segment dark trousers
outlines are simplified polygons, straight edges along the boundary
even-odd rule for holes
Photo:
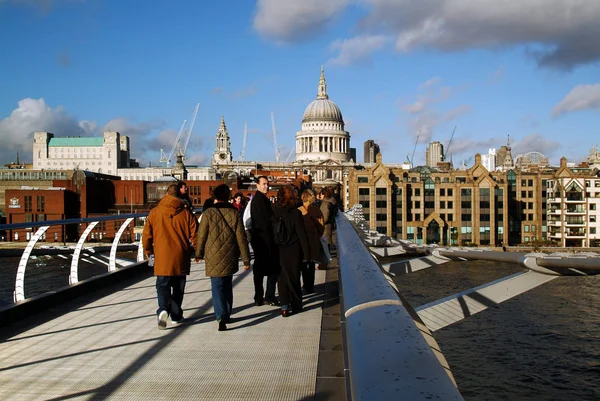
[[[180,320],[183,316],[182,304],[186,283],[186,276],[156,276],[156,285],[158,304],[157,315],[164,310],[170,315],[172,320]]]
[[[232,275],[222,277],[211,277],[211,290],[215,316],[217,321],[224,321],[225,323],[229,322],[232,311],[233,298],[232,281]]]
[[[290,246],[280,248],[280,259],[281,270],[278,281],[279,295],[279,299],[283,309],[287,309],[289,305],[295,313],[301,312],[302,308],[301,272],[302,268],[302,250],[299,244],[297,243]]]
[[[302,268],[301,272],[303,287],[306,293],[310,293],[314,292],[315,272],[315,262],[310,261],[302,263]]]
[[[275,293],[277,281],[277,276],[267,276],[266,293],[263,287],[263,283],[265,275],[256,273],[254,270],[253,279],[254,279],[255,295],[254,297],[255,301],[271,300],[275,300]]]

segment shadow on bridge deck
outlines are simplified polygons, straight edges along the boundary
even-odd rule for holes
[[[254,307],[252,273],[242,271],[234,276],[234,314],[226,332],[218,332],[212,309],[210,283],[201,264],[192,266],[192,273],[188,278],[184,303],[186,320],[177,326],[170,323],[165,331],[157,331],[154,277],[147,278],[100,298],[91,296],[87,302],[78,299],[75,307],[62,305],[52,319],[41,322],[35,315],[4,329],[3,341],[0,345],[0,398],[4,400],[137,400],[187,399],[210,400],[286,400],[340,399],[339,394],[325,388],[315,397],[317,382],[322,319],[327,310],[325,275],[333,271],[317,271],[316,284],[317,293],[305,298],[305,311],[286,319],[281,318],[279,309],[271,306]]]

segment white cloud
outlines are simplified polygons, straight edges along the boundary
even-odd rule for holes
[[[348,65],[358,62],[364,62],[369,59],[370,55],[380,50],[386,45],[388,38],[382,35],[369,35],[365,36],[358,36],[350,39],[338,40],[331,44],[331,48],[339,52],[338,56],[329,60],[329,64]]]
[[[253,27],[262,35],[279,42],[293,42],[313,38],[327,29],[335,18],[353,3],[365,6],[355,8],[366,13],[356,28],[362,37],[389,37],[398,52],[408,52],[423,48],[450,52],[468,49],[488,49],[492,50],[522,46],[526,48],[526,53],[536,59],[541,66],[562,69],[570,69],[577,66],[594,62],[600,59],[600,0],[522,0],[518,1],[478,0],[326,0],[258,0]]]
[[[99,136],[105,131],[116,131],[129,137],[133,157],[143,161],[152,158],[158,158],[160,148],[166,144],[156,139],[156,131],[165,124],[159,121],[139,123],[132,123],[126,118],[116,118],[101,127],[94,121],[84,120],[79,120],[65,111],[62,106],[53,108],[48,105],[43,98],[38,99],[26,98],[18,101],[18,107],[11,112],[10,116],[0,120],[0,137],[3,141],[0,151],[0,162],[5,163],[16,160],[16,152],[19,152],[21,161],[32,161],[33,133],[37,131],[51,132],[59,137],[72,136]],[[191,140],[188,149],[192,150],[197,146],[201,146],[200,141],[193,144]],[[169,150],[172,144],[170,141]]]
[[[396,47],[398,51],[403,52],[421,48],[432,48],[444,51],[454,51],[472,48],[496,49],[518,45],[536,46],[536,50],[531,50],[530,54],[535,56],[541,65],[559,68],[571,68],[577,65],[600,59],[600,26],[597,22],[600,17],[600,3],[596,0],[525,0],[517,1],[479,0],[425,0],[417,2],[406,0],[364,0],[373,7],[362,23],[365,30],[384,29],[391,34],[396,36]]]
[[[422,84],[420,85],[419,89],[422,90],[426,90],[437,85],[441,82],[441,78],[436,76],[437,77],[432,77],[432,78],[426,81]]]
[[[38,99],[26,98],[18,101],[18,107],[12,111],[10,116],[0,120],[0,136],[3,142],[0,148],[0,160],[15,160],[16,151],[20,153],[20,159],[24,161],[31,161],[32,153],[33,135],[34,131],[44,131],[58,133],[62,136],[88,136],[92,134],[96,126],[95,122],[85,121],[79,121],[65,111],[62,107],[52,108],[46,104],[43,98]]]
[[[160,155],[159,150],[164,147],[164,143],[161,143],[155,140],[155,132],[164,126],[164,123],[160,121],[154,121],[142,123],[132,123],[128,118],[120,117],[111,120],[102,127],[99,132],[112,131],[118,132],[122,135],[128,136],[130,141],[130,147],[131,157],[144,161],[148,158],[148,154],[156,154]],[[172,145],[172,141],[168,148],[169,152]],[[167,153],[166,148],[164,153]]]
[[[564,150],[560,143],[547,138],[539,133],[534,133],[525,136],[518,141],[511,145],[513,157],[519,154],[523,154],[534,151],[541,153],[548,157],[553,155],[558,150],[562,151]]]
[[[315,37],[327,29],[333,19],[341,13],[350,2],[350,0],[258,0],[253,25],[260,34],[279,42],[297,42]]]
[[[457,107],[456,107],[445,112],[443,118],[444,121],[448,122],[460,117],[471,112],[473,108],[469,105],[461,105]]]
[[[591,84],[589,85],[579,85],[572,89],[570,93],[560,102],[555,106],[552,112],[553,116],[557,117],[565,113],[590,109],[600,109],[600,84]]]
[[[419,143],[428,143],[432,140],[435,128],[444,123],[450,122],[458,118],[463,115],[472,111],[471,105],[460,105],[443,112],[438,110],[438,105],[443,102],[450,99],[457,89],[449,86],[441,86],[442,79],[439,77],[433,77],[419,86],[417,98],[413,103],[405,104],[400,107],[412,117],[409,123],[409,127],[415,136],[419,135]]]

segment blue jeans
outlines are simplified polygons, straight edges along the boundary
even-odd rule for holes
[[[183,316],[182,304],[186,283],[186,276],[156,276],[156,285],[158,304],[157,315],[164,310],[170,315],[173,320],[180,320]]]
[[[223,321],[226,323],[229,321],[232,310],[233,300],[232,279],[232,275],[222,277],[211,277],[211,287],[212,297],[215,315],[217,321]]]

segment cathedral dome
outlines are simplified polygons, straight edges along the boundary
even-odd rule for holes
[[[324,75],[324,69],[321,67],[321,74],[319,82],[317,98],[309,104],[305,110],[302,121],[302,123],[311,122],[334,122],[343,124],[343,120],[341,111],[335,103],[329,99],[327,92],[327,87]]]
[[[343,123],[342,113],[336,104],[332,101],[328,99],[316,99],[309,104],[305,110],[303,117],[302,122],[325,121],[338,122]]]

